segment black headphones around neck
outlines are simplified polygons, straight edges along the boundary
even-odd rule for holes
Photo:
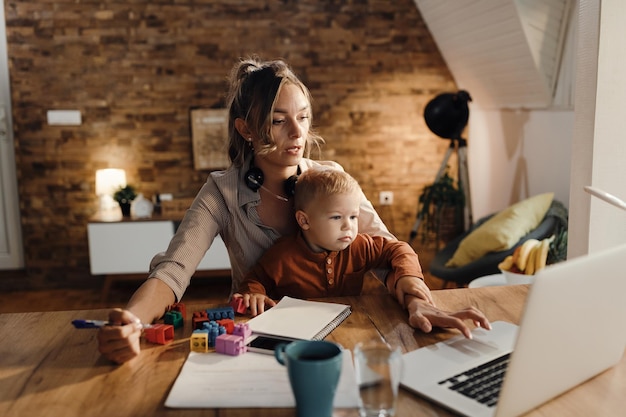
[[[248,170],[245,174],[244,179],[247,187],[256,192],[263,186],[264,180],[264,175],[262,170],[254,165],[254,160],[252,159]],[[295,188],[298,178],[301,173],[300,165],[297,168],[297,174],[291,176],[285,180],[283,185],[285,193],[288,199],[295,195]]]

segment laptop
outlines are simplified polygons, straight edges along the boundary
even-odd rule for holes
[[[626,315],[626,275],[624,268],[626,257],[626,244],[608,250],[579,257],[549,266],[537,273],[528,295],[519,327],[506,322],[493,322],[493,330],[474,329],[472,341],[459,336],[403,354],[404,367],[400,386],[464,416],[517,416],[534,408],[617,364],[622,358],[626,344],[626,332],[622,331]],[[479,381],[478,388],[471,388],[473,377],[456,375],[508,354],[508,365],[497,364],[492,368],[504,370],[503,383]],[[501,388],[498,394],[489,392],[499,384]]]

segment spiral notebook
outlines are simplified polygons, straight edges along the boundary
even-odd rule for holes
[[[254,335],[260,335],[275,336],[289,339],[322,340],[351,314],[351,306],[343,304],[305,300],[288,297],[283,297],[277,305],[248,321],[251,330]]]

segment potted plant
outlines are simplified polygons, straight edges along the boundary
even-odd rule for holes
[[[133,186],[127,185],[119,188],[114,194],[113,197],[118,203],[122,211],[122,215],[125,217],[129,217],[131,212],[131,202],[138,196]]]
[[[455,185],[455,182],[446,169],[444,173],[435,183],[425,186],[418,200],[418,215],[422,220],[422,225],[423,231],[422,235],[423,241],[434,234],[436,246],[441,239],[444,243],[459,234],[463,232],[463,213],[465,206],[465,196],[463,190]]]

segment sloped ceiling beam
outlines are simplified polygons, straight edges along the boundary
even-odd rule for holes
[[[546,108],[551,105],[558,76],[567,24],[572,0],[551,0],[547,2],[540,0],[414,0],[456,81],[459,88],[467,90],[483,106],[489,108]]]

